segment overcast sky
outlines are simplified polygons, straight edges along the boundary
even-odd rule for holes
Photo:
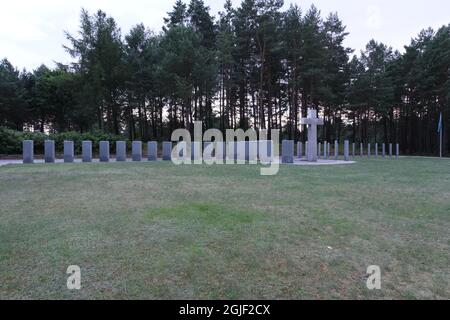
[[[6,57],[18,68],[34,69],[43,63],[54,67],[53,61],[66,63],[71,59],[61,46],[67,43],[64,36],[64,29],[74,34],[78,31],[80,9],[83,7],[92,12],[100,8],[115,18],[124,34],[134,25],[141,22],[153,30],[159,32],[163,23],[163,19],[173,6],[175,0],[16,0],[3,0],[0,6],[0,59]],[[321,10],[323,17],[336,10],[350,33],[345,44],[359,51],[373,38],[400,50],[424,28],[431,26],[435,29],[450,22],[450,0],[285,0],[285,8],[291,3],[297,3],[304,11],[313,3]],[[204,0],[214,15],[223,8],[224,0]],[[236,6],[241,0],[232,0]]]

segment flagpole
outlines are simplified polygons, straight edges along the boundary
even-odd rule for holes
[[[440,158],[442,158],[442,153],[443,135],[442,117],[442,111],[440,114],[438,126],[438,131],[440,135],[439,138],[439,142],[440,146],[439,153]]]

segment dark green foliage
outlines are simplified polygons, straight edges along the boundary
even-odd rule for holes
[[[0,125],[5,125],[12,128],[18,129],[22,129],[25,120],[23,116],[25,113],[26,108],[25,91],[25,82],[21,77],[20,73],[14,68],[8,60],[5,59],[0,62]]]
[[[116,141],[126,141],[130,148],[130,143],[126,137],[122,136],[118,136],[97,131],[97,132],[84,133],[72,132],[72,131],[60,133],[47,134],[39,132],[17,131],[1,127],[0,128],[0,154],[11,154],[16,155],[22,153],[22,142],[25,140],[34,140],[35,154],[43,154],[45,140],[55,140],[55,148],[58,153],[63,153],[64,140],[73,141],[76,154],[81,154],[81,149],[82,141],[86,141],[88,140],[93,142],[93,152],[98,152],[99,144],[100,141],[110,141],[111,148],[112,152],[114,150]]]

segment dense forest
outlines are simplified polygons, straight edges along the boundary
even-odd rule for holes
[[[382,43],[371,40],[360,54],[343,45],[348,34],[344,24],[334,12],[325,18],[314,5],[305,12],[295,5],[283,10],[283,0],[243,0],[239,7],[233,7],[230,1],[226,1],[222,12],[215,18],[202,0],[191,0],[188,4],[178,0],[164,19],[164,27],[156,34],[140,23],[123,35],[113,18],[101,11],[92,14],[82,9],[78,34],[67,34],[66,49],[75,62],[68,65],[59,64],[53,69],[44,65],[33,71],[19,71],[6,58],[0,62],[0,126],[20,131],[27,130],[56,133],[74,131],[83,133],[94,131],[126,136],[130,139],[155,140],[169,139],[172,130],[183,127],[192,129],[194,120],[202,120],[205,128],[281,129],[283,138],[305,140],[305,133],[300,127],[300,119],[309,107],[316,108],[326,124],[320,128],[320,140],[349,139],[356,142],[399,142],[403,153],[414,154],[437,154],[439,147],[437,125],[441,111],[443,115],[445,155],[449,149],[450,49],[450,24],[437,30],[426,29],[419,33],[401,53]]]

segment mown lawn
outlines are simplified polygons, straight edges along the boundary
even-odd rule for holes
[[[259,166],[232,165],[216,166],[175,166],[170,163],[138,163],[23,165],[0,167],[0,299],[97,299],[176,299],[317,299],[376,299],[425,298],[450,299],[450,160],[403,158],[399,160],[363,160],[354,165],[322,167],[282,166],[277,176],[259,176]],[[382,290],[370,292],[366,286],[366,270],[369,265],[380,265],[382,273]],[[70,292],[66,286],[68,265],[81,266],[82,290]]]

